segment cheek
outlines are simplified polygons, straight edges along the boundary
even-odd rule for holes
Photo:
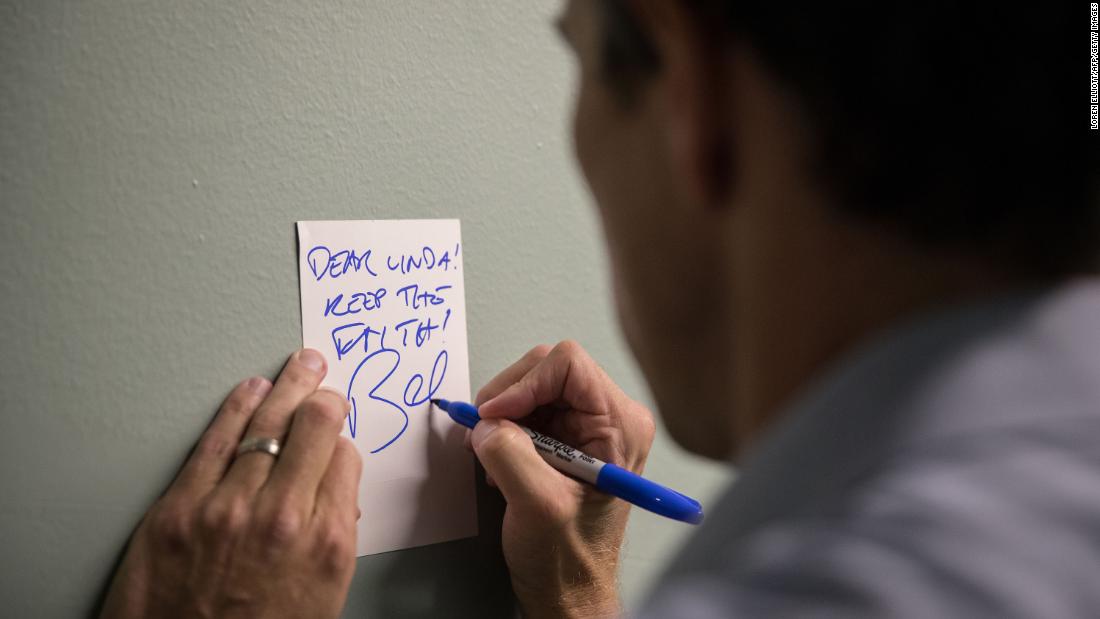
[[[582,83],[574,107],[572,127],[573,131],[573,146],[576,159],[596,208],[615,273],[630,263],[622,255],[630,237],[640,232],[636,224],[640,205],[631,193],[631,186],[623,180],[631,177],[631,162],[624,155],[623,121],[609,110],[597,84]]]
[[[628,344],[635,354],[639,352],[636,345],[640,328],[632,301],[631,287],[627,282],[631,277],[627,270],[631,264],[623,237],[630,234],[629,215],[622,213],[624,198],[615,189],[616,162],[622,159],[614,154],[609,124],[615,120],[605,116],[605,111],[594,98],[590,86],[582,83],[574,107],[572,123],[574,152],[579,166],[591,193],[599,215],[610,262],[614,304],[622,331]]]
[[[644,260],[637,250],[643,239],[650,237],[654,222],[649,221],[652,210],[647,202],[655,197],[655,192],[647,191],[637,179],[648,176],[642,172],[638,155],[630,152],[640,146],[633,141],[628,119],[608,101],[604,86],[582,78],[573,113],[573,141],[576,158],[597,208],[610,261],[615,300],[621,323],[629,341],[642,329],[634,303],[637,292],[637,271]]]
[[[621,275],[621,269],[615,266],[613,257],[611,284],[612,283],[614,304],[619,324],[627,343],[636,355],[640,352],[637,347],[638,327],[631,301],[631,297],[624,285]]]
[[[593,152],[595,144],[594,135],[595,125],[593,121],[593,112],[585,86],[582,82],[578,95],[574,104],[572,128],[574,153],[583,176],[590,188],[595,192],[597,185],[594,175],[593,164],[596,160]]]

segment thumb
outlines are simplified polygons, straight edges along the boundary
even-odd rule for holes
[[[556,486],[560,481],[561,475],[546,463],[538,454],[530,438],[522,428],[508,420],[484,419],[476,424],[471,434],[471,443],[474,451],[489,476],[493,478],[509,504],[524,505],[536,505],[545,501],[544,496],[549,487]]]

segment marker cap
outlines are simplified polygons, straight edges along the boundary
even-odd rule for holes
[[[596,487],[602,491],[622,499],[628,502],[663,516],[692,524],[700,524],[704,518],[701,504],[693,499],[666,487],[648,480],[614,464],[608,463],[601,470],[596,481]]]

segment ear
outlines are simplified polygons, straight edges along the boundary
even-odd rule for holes
[[[663,100],[669,160],[684,192],[695,202],[706,208],[720,208],[726,204],[734,183],[732,115],[727,55],[729,47],[685,2],[664,0],[631,0],[641,25],[652,34],[661,59],[662,70],[657,77],[658,94]]]

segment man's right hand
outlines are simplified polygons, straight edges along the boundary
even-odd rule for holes
[[[567,340],[554,347],[538,346],[483,387],[476,398],[482,420],[471,433],[471,443],[492,484],[499,488],[508,502],[503,525],[503,548],[515,590],[526,617],[611,617],[620,613],[617,589],[618,559],[630,505],[556,471],[539,456],[527,435],[510,420],[515,420],[573,446],[594,457],[641,474],[656,430],[652,416],[645,407],[626,396],[578,344]]]

